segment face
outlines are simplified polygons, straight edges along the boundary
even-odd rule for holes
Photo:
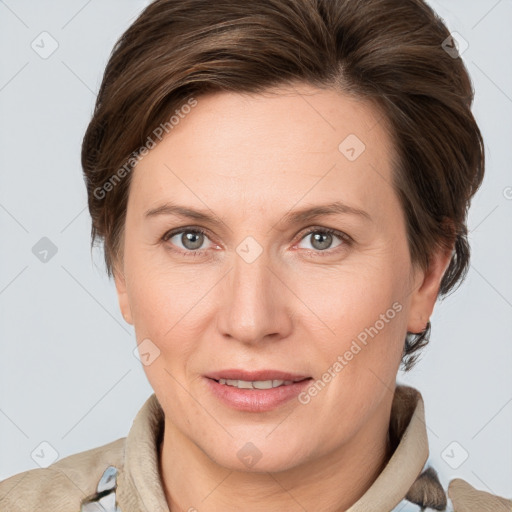
[[[390,402],[407,329],[414,333],[423,329],[433,307],[440,278],[448,260],[443,259],[431,275],[412,266],[407,245],[405,218],[392,185],[391,144],[384,121],[374,106],[333,91],[301,85],[295,89],[277,89],[275,94],[247,95],[220,93],[197,97],[197,105],[137,164],[132,176],[123,243],[123,257],[115,276],[123,316],[135,326],[137,341],[148,355],[144,370],[166,415],[166,427],[224,468],[250,469],[240,455],[247,452],[260,458],[256,470],[275,471],[294,468],[355,443]],[[216,382],[228,369],[282,371],[309,380],[268,390],[242,390]],[[246,380],[273,380],[270,373]],[[303,212],[325,206],[313,216]]]

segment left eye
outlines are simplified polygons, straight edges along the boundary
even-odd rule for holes
[[[311,239],[312,249],[317,251],[324,252],[328,249],[332,248],[333,237],[342,240],[336,247],[345,244],[349,242],[348,236],[343,233],[330,229],[320,229],[316,228],[316,229],[311,230],[302,237],[301,241],[307,239],[310,235],[314,235]]]

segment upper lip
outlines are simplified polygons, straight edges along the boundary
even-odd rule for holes
[[[252,381],[278,380],[289,381],[300,381],[311,377],[310,376],[275,370],[271,369],[267,369],[255,371],[249,371],[238,369],[227,369],[208,373],[206,377],[216,380],[223,379],[235,380]]]

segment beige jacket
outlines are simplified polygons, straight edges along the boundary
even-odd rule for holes
[[[43,469],[34,469],[17,474],[0,482],[0,512],[7,512],[169,512],[163,490],[158,468],[159,445],[163,435],[164,415],[154,393],[148,399],[137,415],[127,437],[96,448],[66,457]],[[412,387],[397,385],[391,415],[390,434],[395,450],[387,465],[369,489],[347,512],[401,512],[418,511],[428,506],[438,510],[452,510],[456,512],[512,512],[512,501],[477,490],[461,479],[451,480],[447,497],[433,469],[425,467],[429,454],[423,400],[420,393]]]

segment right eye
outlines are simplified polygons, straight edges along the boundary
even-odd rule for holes
[[[198,249],[202,246],[207,235],[205,231],[199,228],[179,228],[165,233],[161,239],[168,244],[171,250],[176,252],[185,256],[195,256],[204,254],[207,249]],[[180,249],[173,248],[179,244],[182,244]]]

